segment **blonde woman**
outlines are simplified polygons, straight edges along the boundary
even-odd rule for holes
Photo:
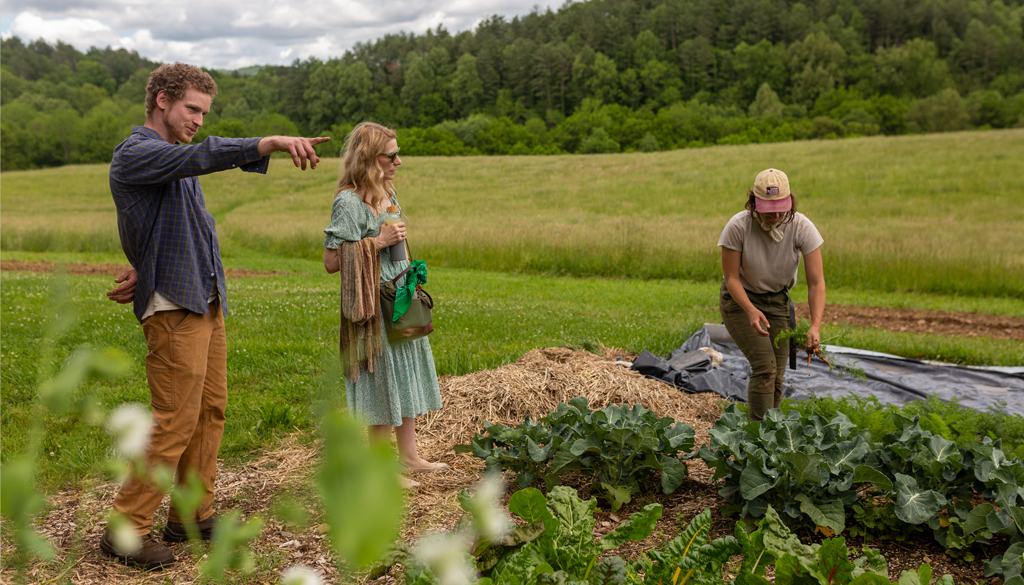
[[[397,439],[400,461],[409,472],[430,472],[445,468],[447,464],[430,462],[418,456],[415,435],[415,417],[443,407],[430,344],[426,337],[394,344],[388,342],[380,315],[379,285],[393,279],[409,266],[408,260],[391,261],[389,247],[406,239],[405,223],[384,224],[387,207],[398,204],[393,182],[398,167],[402,164],[395,132],[379,124],[364,122],[356,126],[346,139],[330,225],[325,229],[324,266],[328,273],[342,272],[342,320],[341,337],[342,355],[345,362],[346,395],[349,411],[370,426],[370,440],[387,441],[393,428]],[[409,487],[419,484],[405,479],[404,484]],[[400,288],[404,283],[404,276],[395,284]]]

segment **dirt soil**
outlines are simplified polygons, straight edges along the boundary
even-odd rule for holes
[[[995,339],[1024,341],[1024,318],[1019,317],[968,312],[951,312],[923,309],[876,307],[852,305],[839,305],[827,304],[823,322],[834,325],[851,325],[855,327],[878,328],[896,332],[925,333],[954,336],[977,337],[986,337]],[[809,311],[806,303],[796,304],[798,317],[809,320]]]

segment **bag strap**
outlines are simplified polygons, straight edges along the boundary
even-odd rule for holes
[[[397,280],[398,280],[402,277],[410,270],[411,266],[411,263],[410,266],[409,266],[388,282],[390,282],[394,285],[397,286]]]
[[[419,294],[425,297],[428,299],[422,302],[430,309],[434,309],[434,302],[432,298],[427,291],[423,289],[420,285],[416,285],[416,289]]]

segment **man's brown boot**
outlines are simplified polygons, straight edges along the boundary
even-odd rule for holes
[[[185,524],[168,521],[163,531],[162,535],[164,542],[177,543],[184,542],[189,539]],[[206,519],[195,524],[199,536],[201,540],[208,541],[211,539],[216,519],[216,513]]]
[[[100,542],[100,548],[102,552],[116,558],[127,565],[149,570],[158,569],[175,562],[175,557],[169,548],[155,540],[150,533],[141,537],[141,547],[136,551],[129,553],[120,550],[114,545],[111,532],[109,528],[104,533]]]

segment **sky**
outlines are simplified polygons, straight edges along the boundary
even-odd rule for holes
[[[534,8],[558,10],[562,0],[293,0],[286,2],[266,0],[177,0],[173,2],[142,0],[4,0],[0,12],[0,33],[4,39],[17,35],[24,43],[41,38],[54,45],[59,40],[85,52],[91,46],[121,48],[137,51],[141,56],[161,62],[180,61],[209,68],[232,69],[265,64],[289,64],[296,59],[338,57],[358,42],[372,41],[389,33],[410,32],[421,34],[442,24],[451,34],[472,29],[483,19],[495,13],[510,18],[528,13]]]

